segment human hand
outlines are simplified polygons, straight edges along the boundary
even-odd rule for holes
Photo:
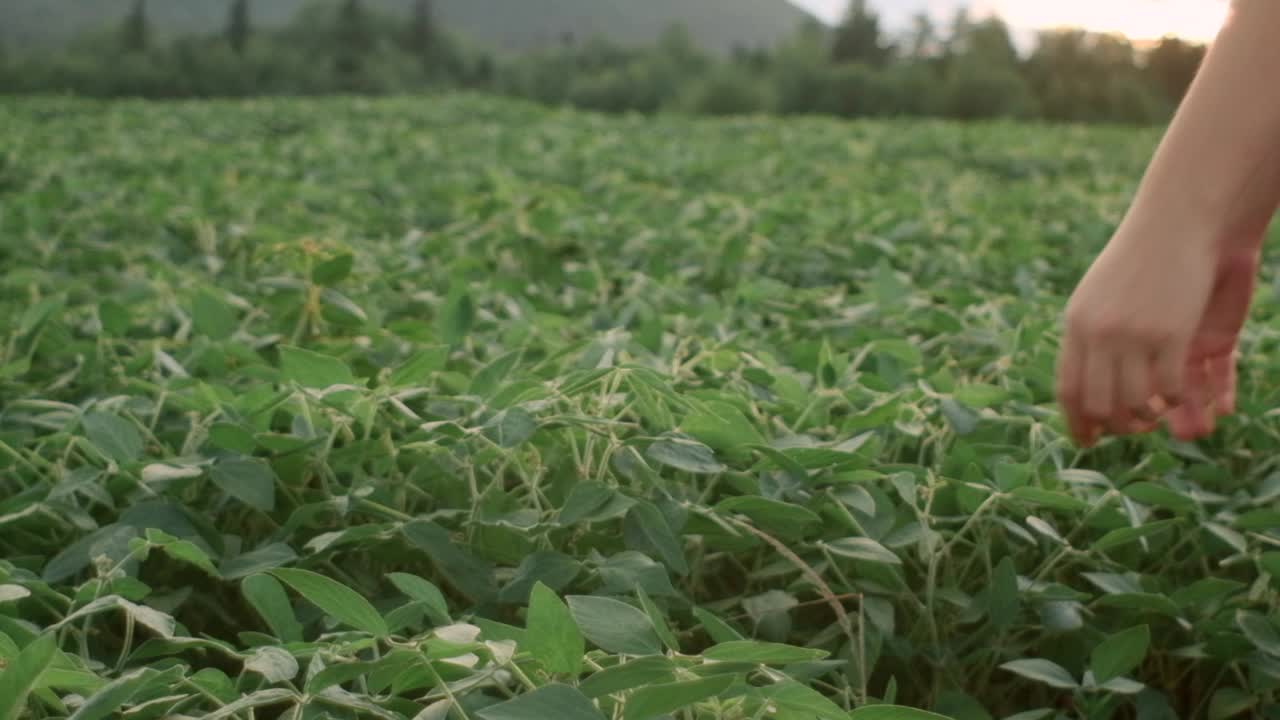
[[[1230,244],[1200,241],[1191,227],[1171,226],[1165,219],[1127,220],[1081,281],[1067,307],[1065,332],[1059,362],[1058,393],[1073,440],[1082,446],[1092,446],[1104,432],[1123,434],[1151,431],[1163,414],[1173,434],[1187,440],[1211,433],[1217,415],[1233,412],[1235,391],[1234,352],[1252,292],[1261,238]]]

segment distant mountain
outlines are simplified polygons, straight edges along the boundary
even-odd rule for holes
[[[629,44],[652,40],[673,22],[683,23],[700,44],[709,49],[726,50],[737,44],[756,46],[773,44],[813,16],[785,0],[434,0],[435,14],[443,25],[497,50],[519,50],[555,43],[568,31],[579,39],[598,34]],[[48,46],[62,44],[82,32],[116,26],[133,5],[133,0],[0,0],[0,43],[12,47]],[[224,26],[231,0],[151,0],[147,5],[149,19],[160,35],[216,31]],[[256,0],[251,4],[253,22],[260,27],[278,27],[287,23],[310,0]],[[409,12],[413,0],[366,0],[367,7],[404,16]]]

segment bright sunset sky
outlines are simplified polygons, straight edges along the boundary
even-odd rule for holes
[[[1190,39],[1204,41],[1211,40],[1226,17],[1228,5],[1226,0],[972,0],[870,0],[870,4],[881,14],[890,30],[900,30],[909,26],[910,17],[925,9],[940,19],[950,19],[958,7],[968,5],[979,16],[993,11],[1001,15],[1016,30],[1026,32],[1045,27],[1072,25],[1098,31],[1118,31],[1137,39],[1155,39],[1167,34],[1174,34]],[[841,16],[849,0],[791,0],[796,4],[806,8],[825,19],[834,20]]]

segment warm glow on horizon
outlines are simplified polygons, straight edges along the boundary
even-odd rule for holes
[[[1069,4],[1036,0],[978,0],[974,10],[996,12],[1015,28],[1049,28],[1065,26],[1076,26],[1099,32],[1118,32],[1136,40],[1156,39],[1170,34],[1197,41],[1211,41],[1228,17],[1229,5],[1225,0],[1075,0]]]

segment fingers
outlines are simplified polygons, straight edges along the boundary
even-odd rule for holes
[[[1069,433],[1076,444],[1082,447],[1090,447],[1097,440],[1098,428],[1087,419],[1083,406],[1084,368],[1085,359],[1073,342],[1069,338],[1064,340],[1063,346],[1059,356],[1057,393],[1066,421]]]
[[[1185,389],[1186,373],[1186,347],[1172,347],[1168,351],[1157,354],[1154,361],[1154,384],[1155,394],[1163,403],[1166,407],[1175,408],[1182,404]]]
[[[1168,415],[1168,422],[1171,433],[1180,440],[1189,441],[1205,437],[1213,432],[1216,418],[1214,395],[1207,363],[1189,363],[1186,369],[1186,390],[1183,401]]]
[[[1207,361],[1207,373],[1216,411],[1219,416],[1224,416],[1234,414],[1236,409],[1236,376],[1237,370],[1233,352],[1226,355],[1212,358]]]

